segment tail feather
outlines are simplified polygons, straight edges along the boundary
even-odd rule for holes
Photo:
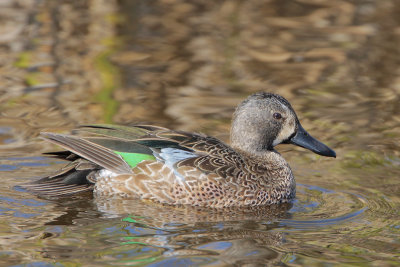
[[[76,170],[76,168],[72,168],[67,171],[63,171],[57,174],[51,176],[47,176],[35,181],[17,186],[30,192],[46,197],[55,197],[66,196],[76,194],[93,190],[94,184],[88,177],[92,172],[97,170],[92,169],[80,170]]]

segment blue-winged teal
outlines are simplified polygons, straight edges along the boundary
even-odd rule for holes
[[[292,143],[324,156],[335,157],[335,152],[308,134],[301,125],[293,109],[287,100],[276,94],[261,92],[250,96],[237,107],[233,116],[230,146],[215,138],[199,134],[175,131],[160,127],[145,125],[125,126],[99,125],[83,126],[76,131],[77,135],[67,135],[51,133],[41,133],[45,139],[62,147],[68,151],[50,153],[72,162],[53,175],[48,176],[25,186],[28,190],[47,196],[60,196],[93,190],[96,197],[113,198],[135,198],[148,199],[167,204],[185,204],[210,207],[255,206],[287,202],[295,197],[295,181],[289,165],[273,147],[281,143]]]

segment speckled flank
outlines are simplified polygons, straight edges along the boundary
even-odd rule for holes
[[[195,167],[181,166],[174,171],[160,162],[143,161],[134,168],[132,175],[125,174],[114,177],[106,176],[98,177],[94,191],[97,197],[138,198],[147,199],[168,204],[186,204],[198,206],[216,207],[245,206],[255,206],[287,202],[295,196],[295,182],[290,168],[279,154],[275,152],[271,152],[270,158],[284,165],[277,164],[265,166],[260,165],[256,168],[252,167],[255,161],[240,162],[244,169],[232,167],[219,170],[220,174],[214,173],[204,173]],[[184,182],[176,176],[176,171],[185,178]]]

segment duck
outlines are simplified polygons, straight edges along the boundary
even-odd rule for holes
[[[141,201],[151,201],[171,205],[188,205],[215,208],[268,206],[268,205],[291,202],[296,196],[296,182],[289,164],[274,147],[280,144],[292,144],[302,147],[322,156],[336,157],[336,152],[310,135],[302,126],[291,104],[283,97],[277,94],[265,92],[258,92],[249,96],[237,106],[233,114],[230,136],[230,145],[218,139],[199,133],[172,130],[167,128],[151,125],[139,125],[126,126],[102,124],[80,126],[70,134],[44,132],[40,133],[42,138],[61,147],[63,151],[47,153],[48,155],[68,161],[67,165],[54,173],[23,185],[26,190],[45,197],[60,197],[69,196],[89,191],[97,198],[110,199],[137,199]]]

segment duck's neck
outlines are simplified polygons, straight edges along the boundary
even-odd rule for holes
[[[235,130],[232,130],[231,139],[231,146],[237,151],[241,154],[245,156],[245,158],[249,158],[253,159],[257,162],[262,165],[266,165],[270,166],[274,166],[273,162],[283,163],[287,165],[286,161],[284,159],[277,151],[273,149],[272,145],[267,144],[263,144],[262,138],[260,137],[260,133],[254,132],[247,133],[245,136],[239,136]],[[279,166],[279,164],[276,165]]]
[[[269,140],[267,136],[266,137],[266,132],[261,129],[255,127],[251,127],[247,128],[244,125],[236,126],[233,124],[231,129],[230,142],[232,147],[239,150],[244,151],[251,154],[262,154],[267,152],[273,151],[272,140]]]
[[[233,143],[232,147],[246,158],[269,170],[286,169],[290,170],[290,167],[284,158],[275,150],[274,149],[270,150],[267,149],[263,150],[259,150],[257,151],[244,149],[241,147],[235,146]]]

